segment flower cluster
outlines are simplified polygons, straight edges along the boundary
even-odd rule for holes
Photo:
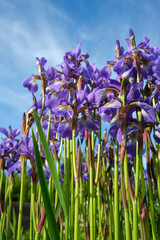
[[[89,62],[89,55],[81,51],[82,42],[74,49],[66,53],[61,64],[56,68],[52,66],[47,68],[47,61],[44,57],[40,59],[36,58],[38,74],[34,74],[23,81],[23,85],[33,95],[33,103],[29,110],[24,114],[22,124],[22,137],[17,140],[20,130],[13,130],[10,126],[8,132],[5,128],[0,128],[0,132],[5,135],[0,145],[0,166],[2,170],[7,169],[7,177],[15,170],[20,171],[21,159],[25,158],[29,160],[29,165],[28,172],[35,184],[38,182],[38,175],[33,144],[32,138],[29,133],[34,126],[34,111],[38,116],[42,127],[46,135],[46,139],[51,152],[55,159],[58,175],[62,184],[69,165],[69,177],[74,170],[74,176],[76,192],[78,188],[77,181],[81,180],[85,183],[90,180],[90,195],[92,195],[91,183],[96,186],[101,178],[101,187],[105,186],[105,180],[108,181],[108,185],[110,198],[113,196],[112,191],[112,175],[115,179],[116,170],[118,173],[117,177],[121,182],[123,206],[127,210],[130,197],[124,192],[129,190],[134,207],[134,214],[136,215],[139,208],[137,205],[139,180],[139,160],[145,151],[147,158],[147,174],[148,178],[153,179],[156,187],[159,183],[157,185],[157,179],[160,179],[158,171],[153,162],[157,157],[159,152],[160,134],[159,122],[160,114],[160,50],[156,47],[151,47],[149,38],[144,37],[144,41],[136,45],[134,32],[130,28],[129,36],[126,40],[128,47],[126,51],[117,39],[116,44],[115,59],[107,62],[103,68],[98,69],[95,64]],[[39,145],[40,154],[47,182],[51,185],[49,182],[51,174],[50,169],[46,162],[46,158],[41,143],[37,141]],[[142,164],[141,173],[141,179],[142,185],[149,184],[149,181],[143,182],[143,166]],[[39,85],[38,80],[41,84],[42,91],[38,99],[37,94]],[[76,146],[75,139],[77,139],[77,156],[75,149],[69,150],[71,146]],[[104,133],[102,138],[101,130],[108,127],[108,134]],[[83,148],[84,155],[81,151],[81,144],[86,146]],[[36,131],[36,138],[39,139],[39,133]],[[156,149],[153,143],[154,139],[156,143]],[[116,163],[119,169],[115,170]],[[102,202],[106,202],[105,201],[102,195]],[[60,157],[64,152],[64,158]],[[134,225],[134,233],[137,234]],[[129,177],[128,182],[125,180]],[[145,144],[146,152],[144,149]]]

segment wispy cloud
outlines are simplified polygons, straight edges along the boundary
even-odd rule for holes
[[[0,88],[0,102],[1,106],[4,106],[4,111],[7,106],[15,109],[20,112],[24,112],[28,110],[29,106],[32,102],[32,100],[31,96],[27,93],[26,94],[18,93],[17,92],[12,90],[11,88],[7,87],[2,87],[4,88]]]

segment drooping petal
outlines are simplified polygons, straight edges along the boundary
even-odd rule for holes
[[[59,124],[58,122],[57,132],[59,133],[62,138],[66,138],[70,140],[72,139],[72,121],[68,120],[65,120],[61,121]]]
[[[18,161],[11,166],[8,170],[6,174],[6,175],[8,178],[13,171],[19,169],[17,168],[21,168],[20,167],[21,160]]]
[[[112,119],[109,131],[109,133],[113,138],[117,138],[117,134],[121,126],[122,121],[121,120],[119,114],[118,114]]]
[[[110,122],[112,118],[112,112],[109,108],[105,108],[104,107],[100,108],[100,110],[99,114],[104,122]]]
[[[66,106],[60,105],[58,107],[54,109],[54,112],[55,116],[67,118],[65,119],[69,119],[72,118],[73,114],[73,110],[71,106],[70,105]]]
[[[139,130],[140,129],[139,125],[135,124],[133,125],[131,125],[127,126],[127,128],[126,135],[132,134],[131,133]]]
[[[34,93],[38,90],[38,86],[35,80],[35,77],[33,76],[31,77],[30,77],[24,80],[23,82],[23,86],[26,88],[28,88],[29,92]]]
[[[151,106],[146,103],[142,102],[139,102],[138,105],[142,110],[141,110],[143,118],[145,122],[155,122],[157,117],[156,114],[155,109]]]

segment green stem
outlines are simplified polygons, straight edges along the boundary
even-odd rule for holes
[[[12,182],[12,173],[9,178],[9,184],[10,182],[9,189],[9,205],[8,209],[7,224],[8,222],[7,227],[7,233],[6,240],[10,240],[11,238],[10,229],[11,229],[10,225],[11,211],[12,199],[11,195],[12,196],[13,185]]]
[[[21,229],[22,219],[23,203],[24,188],[25,174],[25,158],[22,158],[22,168],[21,183],[20,195],[19,210],[18,224],[17,239],[18,240],[22,239],[21,238]]]
[[[75,182],[75,214],[74,229],[74,239],[77,240],[78,240],[79,237],[78,232],[78,222],[79,206],[79,183],[78,178]],[[77,175],[76,162],[76,140],[75,142],[76,138],[76,132],[77,131],[73,130],[73,136],[72,134],[73,142],[73,160],[74,174],[75,180]]]
[[[115,160],[114,164],[115,162],[114,169],[114,223],[115,221],[114,228],[114,239],[117,240],[118,240],[120,236],[119,229],[119,199],[118,182],[118,158],[119,160],[118,155],[118,143],[116,139],[115,141]]]
[[[97,165],[96,177],[95,180],[96,184],[97,184],[99,176],[100,167],[101,153],[101,119],[99,120],[100,126],[99,135],[98,150]]]
[[[138,239],[138,197],[139,181],[139,175],[140,161],[139,152],[138,154],[139,144],[138,139],[137,137],[136,146],[136,161],[135,178],[135,196],[136,198],[133,203],[133,236],[136,238],[134,239]]]
[[[102,223],[101,212],[101,208],[100,193],[100,182],[98,181],[97,185],[97,189],[98,197],[97,195],[98,203],[98,209],[99,221],[98,225],[99,225],[98,235],[98,239],[102,239]]]
[[[152,235],[152,239],[155,240],[156,240],[156,227],[155,220],[154,207],[153,198],[152,183],[150,169],[150,152],[148,140],[146,142],[146,152],[147,168],[148,178],[149,194],[149,199],[150,205],[151,217],[150,215],[151,221]]]
[[[74,206],[74,174],[73,159],[73,140],[71,140],[70,157],[71,155],[71,183],[70,181],[71,187],[71,200],[70,215],[70,236],[71,240],[73,238],[74,222],[74,216],[73,212]]]
[[[30,205],[30,240],[33,240],[34,237],[32,236],[34,235],[33,232],[33,222],[32,209],[32,197],[33,185],[31,182],[31,192]]]
[[[40,114],[39,120],[41,120],[43,113],[45,102],[45,95],[46,94],[42,93],[42,106]]]
[[[69,205],[70,189],[70,143],[68,139],[67,141],[67,151],[68,152],[63,154],[66,155],[64,154],[68,155],[65,157],[67,157],[66,161],[66,165],[64,169],[65,169],[64,174],[65,172],[65,176],[67,176],[68,191],[67,189],[66,194],[66,203],[67,217],[65,217],[65,239],[68,240],[69,230]],[[64,146],[66,149],[66,143],[64,142],[65,143]],[[65,160],[64,161],[65,163]]]
[[[92,215],[93,221],[93,239],[97,238],[96,237],[96,226],[95,228],[96,224],[96,205],[97,207],[96,202],[96,188],[93,184],[92,186],[93,190],[92,188],[93,194],[92,193],[93,209]],[[91,141],[92,147],[92,166],[93,176],[92,181],[93,183],[95,175],[94,162],[94,152],[95,144],[94,131],[92,131],[91,134],[91,139],[92,143]],[[95,118],[95,112],[94,114],[94,120]],[[100,135],[101,137],[101,134]]]
[[[94,167],[90,166],[90,176],[89,180],[90,184],[90,240],[94,240],[94,234],[93,236],[94,232],[93,219],[93,168]]]

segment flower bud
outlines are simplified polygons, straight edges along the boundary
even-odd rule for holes
[[[135,48],[136,47],[135,36],[132,29],[129,29],[129,38],[131,45],[132,48]]]

